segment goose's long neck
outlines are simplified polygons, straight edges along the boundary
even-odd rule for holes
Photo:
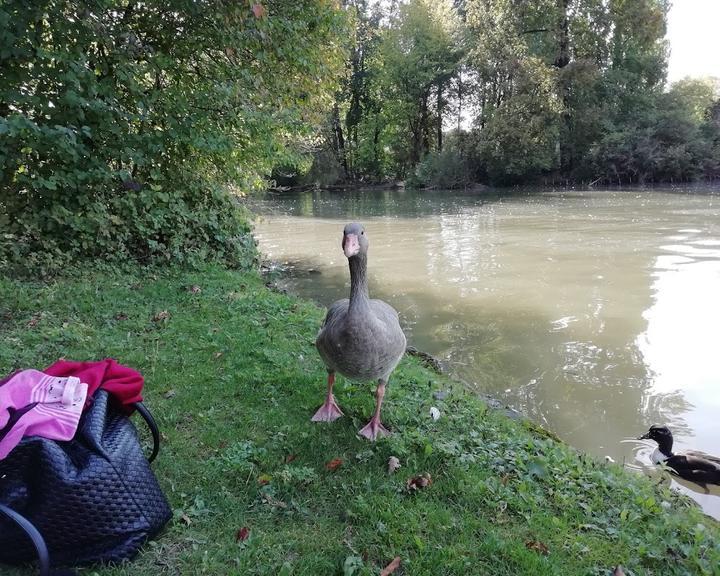
[[[349,308],[350,312],[363,310],[369,306],[369,296],[367,280],[367,257],[363,254],[359,254],[349,259],[349,263],[351,284],[349,304]]]

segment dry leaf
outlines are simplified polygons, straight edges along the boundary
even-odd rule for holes
[[[170,313],[166,310],[164,310],[157,313],[153,316],[153,321],[158,322],[165,321],[169,319],[170,317]]]
[[[416,491],[426,487],[432,484],[432,479],[430,473],[424,473],[417,476],[409,478],[406,483],[406,489],[409,491]]]
[[[173,389],[171,389],[167,391],[163,396],[165,399],[169,399],[175,396],[176,395],[176,391]]]
[[[275,507],[284,508],[288,508],[286,503],[275,498],[268,494],[263,494],[262,498],[265,502],[271,506]]]
[[[248,527],[243,527],[237,531],[236,536],[236,541],[239,542],[247,540],[250,531]]]
[[[623,570],[621,565],[617,565],[619,566],[616,566],[613,572],[613,576],[625,576],[625,574]]]
[[[37,326],[42,316],[42,313],[35,313],[31,318],[27,324],[28,329]]]
[[[264,6],[260,4],[255,4],[252,6],[252,10],[255,17],[259,19],[260,18],[264,17],[266,14],[266,10]]]
[[[394,572],[400,565],[400,556],[396,557],[381,571],[380,576],[388,576]]]
[[[180,520],[188,526],[192,523],[191,519],[186,515],[188,514],[183,513],[180,518]]]
[[[526,549],[533,550],[543,555],[548,555],[549,551],[548,547],[542,542],[529,540],[525,542]]]
[[[258,484],[263,485],[269,484],[272,479],[273,478],[269,475],[267,474],[263,474],[258,477]]]
[[[189,292],[193,294],[197,294],[201,292],[202,291],[199,285],[192,285],[187,289],[188,291]]]
[[[388,460],[388,473],[391,474],[401,467],[401,466],[400,462],[398,458],[394,456],[391,456]]]
[[[339,458],[334,458],[326,464],[326,468],[331,471],[335,470],[342,465],[343,461]]]
[[[295,454],[288,454],[285,458],[285,463],[290,463],[294,461],[297,457]]]
[[[128,319],[128,315],[127,314],[123,312],[120,312],[115,315],[114,319],[118,321],[123,321]]]
[[[218,351],[220,352],[215,352],[213,355],[214,358],[216,359],[220,358],[223,354],[223,352]]]

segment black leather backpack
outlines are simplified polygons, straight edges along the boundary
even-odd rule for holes
[[[145,542],[159,533],[172,516],[170,507],[149,465],[157,454],[159,447],[159,432],[152,416],[142,403],[135,404],[137,411],[146,421],[153,435],[154,445],[151,457],[146,459],[141,448],[137,431],[129,418],[114,407],[107,392],[100,389],[95,395],[91,406],[82,416],[74,439],[65,442],[36,437],[25,437],[0,464],[0,563],[21,564],[39,559],[41,575],[49,574],[50,566],[75,566],[99,562],[118,562],[133,558]]]

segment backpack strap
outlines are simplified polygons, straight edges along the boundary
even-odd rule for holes
[[[44,540],[42,536],[32,523],[23,516],[3,504],[0,504],[0,513],[5,515],[17,524],[27,535],[31,540],[38,554],[40,569],[40,576],[50,576],[50,564],[48,551]]]
[[[146,406],[141,402],[135,402],[133,404],[138,413],[141,415],[147,424],[151,432],[153,439],[153,450],[151,456],[147,459],[151,464],[158,454],[160,445],[160,435],[158,427],[152,415]]]

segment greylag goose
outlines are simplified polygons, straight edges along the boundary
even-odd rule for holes
[[[707,490],[707,483],[720,485],[720,458],[708,455],[701,452],[689,451],[684,454],[676,454],[672,453],[673,439],[671,431],[665,426],[654,425],[638,439],[651,439],[658,443],[658,449],[661,455],[656,463],[662,463],[669,467],[679,476],[699,484]]]
[[[369,241],[363,225],[353,222],[344,227],[342,246],[345,255],[348,259],[351,279],[350,298],[340,300],[331,305],[316,341],[318,351],[326,366],[328,374],[326,400],[311,420],[331,422],[343,415],[333,396],[333,388],[336,372],[355,380],[377,380],[375,412],[368,424],[358,433],[371,441],[390,434],[380,421],[380,413],[388,378],[401,359],[406,349],[406,339],[399,323],[398,314],[390,305],[380,300],[369,298],[367,279],[367,256]]]

